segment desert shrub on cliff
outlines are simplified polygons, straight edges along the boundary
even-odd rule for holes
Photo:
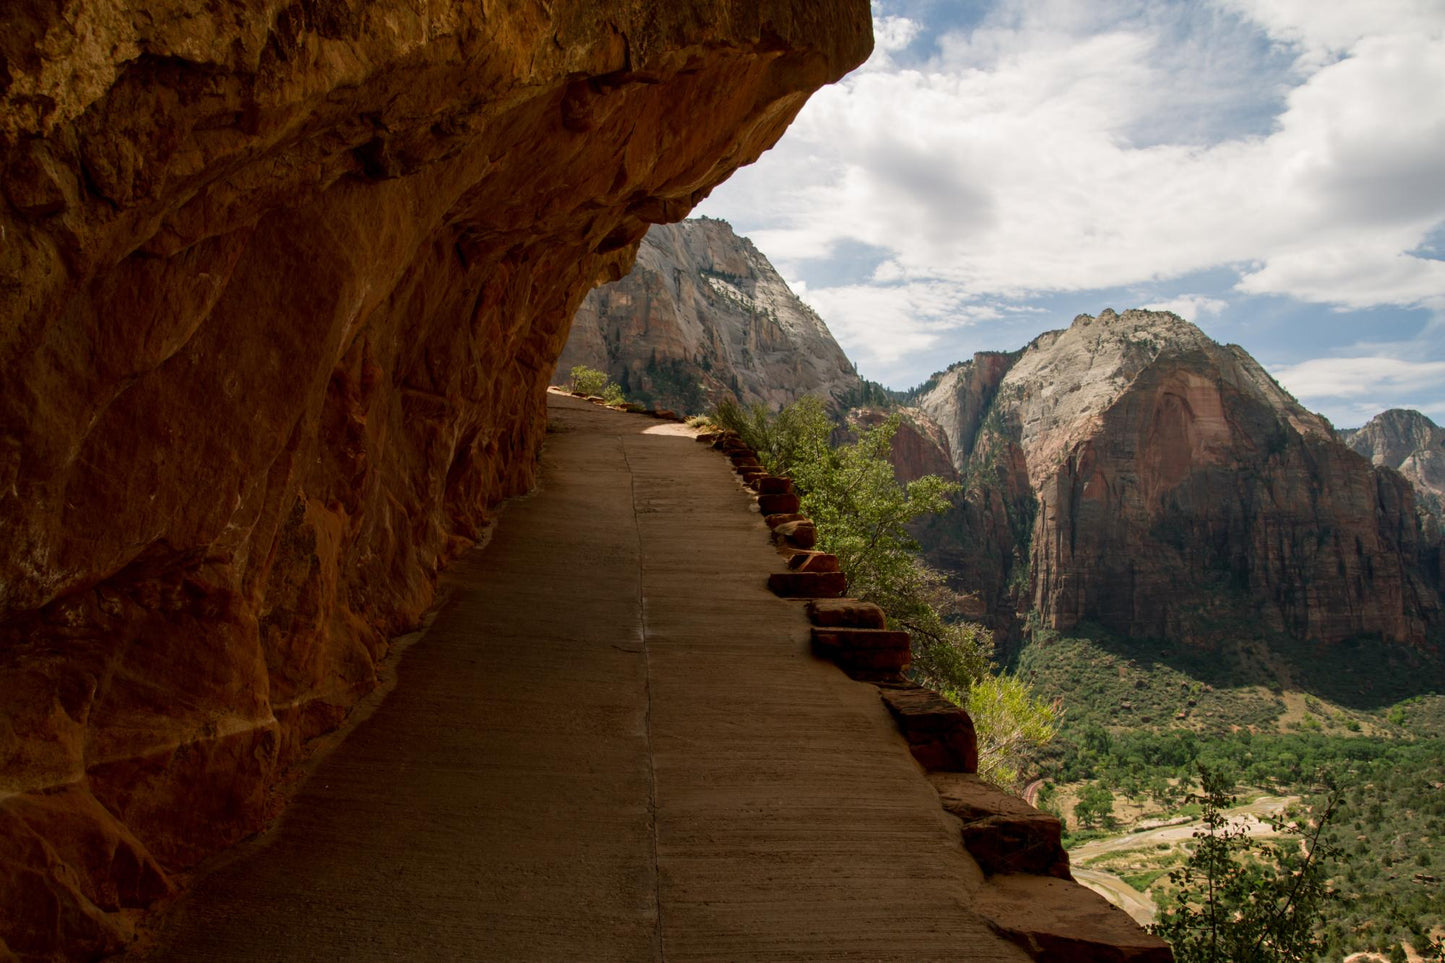
[[[992,661],[993,638],[985,627],[959,619],[958,595],[949,589],[943,576],[925,565],[907,525],[923,516],[944,511],[960,486],[933,474],[905,484],[898,481],[888,456],[901,416],[895,415],[873,427],[855,426],[855,441],[838,446],[831,442],[834,426],[821,399],[806,397],[773,413],[760,404],[747,408],[729,400],[719,405],[713,419],[719,425],[737,432],[772,473],[790,477],[802,500],[801,511],[812,519],[818,530],[818,547],[837,556],[849,595],[879,604],[892,624],[911,633],[914,647],[913,674],[970,710],[977,695],[981,774],[1002,785],[1017,786],[1027,758],[1054,735],[1056,709],[1032,697],[1024,683],[995,677]]]
[[[570,370],[569,379],[570,390],[588,395],[601,397],[605,403],[610,405],[623,403],[625,399],[624,393],[619,385],[611,380],[605,372],[582,365],[577,365]]]

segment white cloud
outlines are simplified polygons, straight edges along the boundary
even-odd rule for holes
[[[1197,294],[1183,294],[1167,300],[1147,304],[1142,307],[1151,310],[1172,312],[1189,321],[1195,321],[1206,316],[1219,314],[1229,307],[1228,301]]]
[[[1297,364],[1280,366],[1273,370],[1274,376],[1298,397],[1327,397],[1346,398],[1414,391],[1436,387],[1445,380],[1445,361],[1428,361],[1418,362],[1386,357],[1313,358]]]
[[[880,53],[887,55],[900,51],[908,47],[918,37],[922,30],[922,25],[916,21],[903,16],[885,16],[873,18],[873,29],[875,45],[875,57]]]
[[[928,351],[936,345],[942,332],[1001,316],[997,308],[973,303],[957,285],[937,282],[920,282],[900,285],[861,284],[808,289],[806,300],[826,319],[830,329],[841,342],[851,344],[870,370],[875,366],[887,367],[906,355]]]
[[[1005,0],[974,30],[941,35],[933,59],[902,68],[890,60],[917,37],[917,21],[901,17],[881,20],[883,68],[857,73],[816,95],[778,147],[709,201],[706,212],[739,221],[765,251],[787,262],[821,257],[850,239],[890,252],[878,280],[950,283],[972,298],[1002,298],[1145,283],[1232,264],[1252,264],[1240,289],[1340,305],[1421,304],[1440,292],[1439,263],[1408,255],[1445,214],[1445,5],[1393,0],[1384,14],[1360,6],[1229,0],[1302,56],[1286,99],[1276,90],[1249,92],[1252,79],[1228,58],[1237,45],[1193,33],[1181,51],[1175,30],[1179,7],[1154,1],[1069,3]],[[1218,82],[1281,107],[1269,130],[1199,140],[1181,120],[1177,138],[1138,146],[1140,129],[1168,129],[1167,119],[1206,102]],[[1216,11],[1207,28],[1236,41],[1241,21]]]
[[[1320,2],[1316,0],[1220,0],[1220,6],[1243,15],[1259,24],[1280,41],[1296,45],[1303,69],[1317,68],[1367,36],[1392,32],[1406,35],[1439,30],[1441,10],[1437,0],[1371,0],[1367,3]]]
[[[1359,243],[1329,247],[1322,245],[1275,255],[1259,269],[1245,273],[1236,288],[1245,293],[1285,294],[1305,301],[1322,302],[1356,308],[1363,308],[1383,304],[1445,306],[1445,262],[1410,256],[1378,245]]]
[[[1358,425],[1384,410],[1395,407],[1416,408],[1435,418],[1445,412],[1445,403],[1439,400],[1439,388],[1445,381],[1445,361],[1413,361],[1390,357],[1371,356],[1367,357],[1340,357],[1312,359],[1296,364],[1273,367],[1271,371],[1275,378],[1305,406],[1325,414],[1336,426],[1349,427]]]

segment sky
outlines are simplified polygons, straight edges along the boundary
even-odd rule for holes
[[[1144,307],[1175,311],[1220,341],[1241,344],[1302,402],[1341,427],[1354,427],[1388,407],[1415,407],[1445,424],[1445,0],[874,0],[875,52],[864,66],[814,95],[779,144],[716,190],[694,213],[726,219],[758,246],[800,296],[817,310],[865,377],[902,389],[979,350],[1011,350],[1083,313]]]

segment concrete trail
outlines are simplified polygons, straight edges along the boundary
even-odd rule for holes
[[[154,939],[132,959],[233,961],[408,960],[1026,960],[968,907],[982,879],[872,688],[811,657],[802,606],[768,594],[764,576],[781,568],[761,520],[721,459],[672,425],[549,394],[552,422],[539,491],[506,507],[490,544],[459,562],[448,576],[452,593],[423,637],[402,656],[396,689],[317,765],[276,826],[203,878],[156,926]]]

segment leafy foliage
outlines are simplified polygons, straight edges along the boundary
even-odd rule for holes
[[[1319,948],[1314,924],[1334,892],[1326,886],[1326,863],[1337,851],[1320,836],[1333,815],[1337,798],[1332,795],[1321,810],[1300,822],[1274,821],[1273,827],[1287,841],[1282,845],[1255,840],[1243,826],[1231,824],[1222,812],[1234,803],[1231,783],[1219,770],[1200,768],[1203,827],[1194,833],[1195,846],[1187,863],[1169,876],[1174,888],[1172,906],[1165,908],[1152,930],[1172,945],[1178,963],[1276,963],[1311,960]]]
[[[791,477],[801,497],[802,510],[817,526],[819,548],[837,555],[851,595],[880,605],[895,626],[909,631],[915,644],[912,673],[962,705],[971,705],[978,686],[981,770],[1000,781],[1016,783],[1028,752],[1051,739],[1054,729],[1053,708],[1032,698],[1023,683],[1001,683],[991,675],[992,636],[984,627],[960,620],[957,594],[948,589],[944,577],[924,564],[908,525],[919,518],[945,510],[960,486],[933,475],[905,484],[898,482],[888,455],[902,416],[895,414],[876,426],[855,429],[856,440],[840,446],[832,443],[834,425],[820,400],[807,397],[772,414],[761,404],[746,408],[732,401],[718,405],[713,421],[738,433],[773,473]]]
[[[1075,820],[1080,827],[1097,826],[1112,826],[1115,822],[1113,813],[1114,807],[1114,798],[1112,793],[1102,785],[1096,783],[1085,787],[1080,793],[1074,809]]]
[[[611,380],[605,372],[582,365],[577,365],[570,370],[569,383],[572,391],[602,398],[609,405],[621,403],[626,400],[621,387]]]
[[[1045,703],[1035,697],[1026,684],[1016,676],[1004,674],[985,674],[976,680],[967,692],[966,701],[945,688],[945,694],[966,707],[975,724],[979,739],[980,777],[1001,786],[1019,786],[1023,780],[1022,765],[1033,760],[1036,748],[1046,744],[1055,736],[1060,716],[1059,703]],[[1044,794],[1040,791],[1041,809]]]

